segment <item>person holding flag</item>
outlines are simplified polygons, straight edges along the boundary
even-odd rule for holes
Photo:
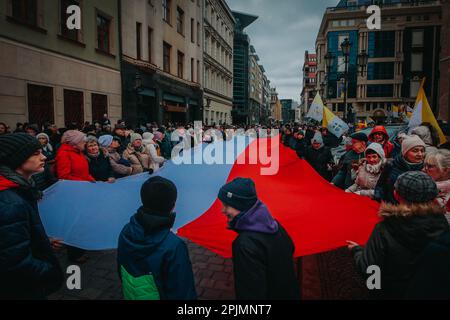
[[[413,131],[417,127],[423,126],[425,122],[436,131],[437,137],[436,146],[446,143],[446,138],[435,117],[430,106],[425,92],[424,86],[426,78],[424,78],[420,87],[417,97],[414,110],[409,122],[408,126],[410,135]]]

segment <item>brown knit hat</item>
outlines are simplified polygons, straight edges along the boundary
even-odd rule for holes
[[[21,166],[21,165],[37,151],[42,148],[42,147],[36,138],[28,134],[22,133],[14,133],[0,136],[0,164],[5,165],[9,167],[14,170]]]

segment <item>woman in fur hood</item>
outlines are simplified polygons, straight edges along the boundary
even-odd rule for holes
[[[425,172],[411,171],[400,176],[395,184],[395,197],[399,203],[398,205],[383,203],[380,209],[381,222],[376,225],[365,247],[361,246],[354,242],[348,240],[348,246],[354,257],[355,263],[359,272],[366,277],[371,276],[367,272],[369,266],[378,266],[381,273],[380,278],[380,289],[371,291],[372,298],[385,299],[450,299],[450,228],[444,215],[445,211],[436,201],[439,191],[434,181]]]
[[[360,161],[359,169],[356,172],[356,176],[355,183],[345,191],[349,193],[354,193],[359,195],[373,198],[374,194],[374,190],[377,184],[379,178],[386,162],[385,153],[382,146],[377,143],[371,143],[367,148],[365,152],[365,158]]]

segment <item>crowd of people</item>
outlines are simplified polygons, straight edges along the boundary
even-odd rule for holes
[[[383,290],[378,293],[381,298],[450,297],[449,269],[436,268],[430,275],[430,263],[448,267],[450,258],[450,151],[439,145],[432,127],[425,123],[409,134],[403,133],[391,138],[384,126],[375,126],[369,136],[362,132],[354,132],[338,138],[326,129],[309,125],[289,124],[281,127],[281,142],[310,164],[325,180],[346,192],[372,198],[381,203],[380,215],[383,219],[375,228],[365,248],[349,239],[348,246],[354,256],[356,268],[365,276],[368,265],[378,265],[383,271]],[[44,190],[59,180],[87,181],[93,183],[114,183],[118,179],[132,175],[157,172],[171,156],[172,149],[194,130],[192,125],[174,125],[162,126],[152,123],[132,129],[119,120],[113,129],[107,115],[93,125],[86,123],[80,129],[75,124],[59,130],[53,123],[41,127],[19,123],[13,133],[9,133],[8,127],[0,122],[0,232],[0,298],[42,299],[59,288],[63,281],[63,273],[53,251],[63,248],[63,240],[47,238],[40,219],[37,204]],[[193,273],[186,244],[171,231],[175,218],[174,210],[178,191],[172,181],[159,177],[151,177],[141,188],[142,205],[123,229],[118,240],[118,267],[125,299],[146,299],[191,300],[197,298]],[[228,228],[239,234],[232,246],[236,295],[237,299],[298,299],[300,294],[294,268],[294,244],[286,231],[257,196],[256,187],[251,179],[237,178],[220,189],[217,195],[223,206],[222,213],[228,218]],[[69,260],[80,265],[89,258],[83,249],[66,246]],[[227,140],[227,132],[238,128],[230,126],[213,126],[217,133]],[[333,150],[343,145],[345,152],[337,162]],[[272,129],[253,125],[242,129]],[[206,135],[204,142],[210,142],[213,137]]]
[[[411,299],[444,298],[450,299],[450,152],[447,145],[439,146],[439,138],[433,127],[426,122],[409,133],[401,132],[395,137],[390,137],[385,127],[376,125],[368,135],[361,131],[345,135],[339,139],[330,137],[331,133],[326,129],[312,126],[288,125],[283,128],[281,138],[284,145],[295,150],[298,156],[306,161],[327,181],[346,192],[368,197],[381,203],[380,214],[382,221],[377,225],[365,247],[350,240],[348,246],[354,255],[356,265],[361,274],[367,277],[367,267],[375,265],[382,269],[382,291],[373,291],[374,298],[395,299],[407,298]],[[346,151],[337,162],[331,151],[339,142],[345,146]],[[435,265],[444,266],[432,269]]]

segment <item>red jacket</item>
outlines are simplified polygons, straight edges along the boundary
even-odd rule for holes
[[[376,126],[371,132],[369,136],[369,141],[371,142],[375,142],[374,139],[373,135],[377,133],[382,133],[385,137],[383,145],[384,153],[385,151],[385,156],[386,158],[390,158],[394,148],[393,144],[389,141],[389,136],[384,126]]]
[[[56,173],[58,178],[63,180],[84,181],[90,181],[92,182],[96,180],[89,174],[89,165],[87,160],[82,152],[67,144],[62,144],[57,153],[56,158]]]

